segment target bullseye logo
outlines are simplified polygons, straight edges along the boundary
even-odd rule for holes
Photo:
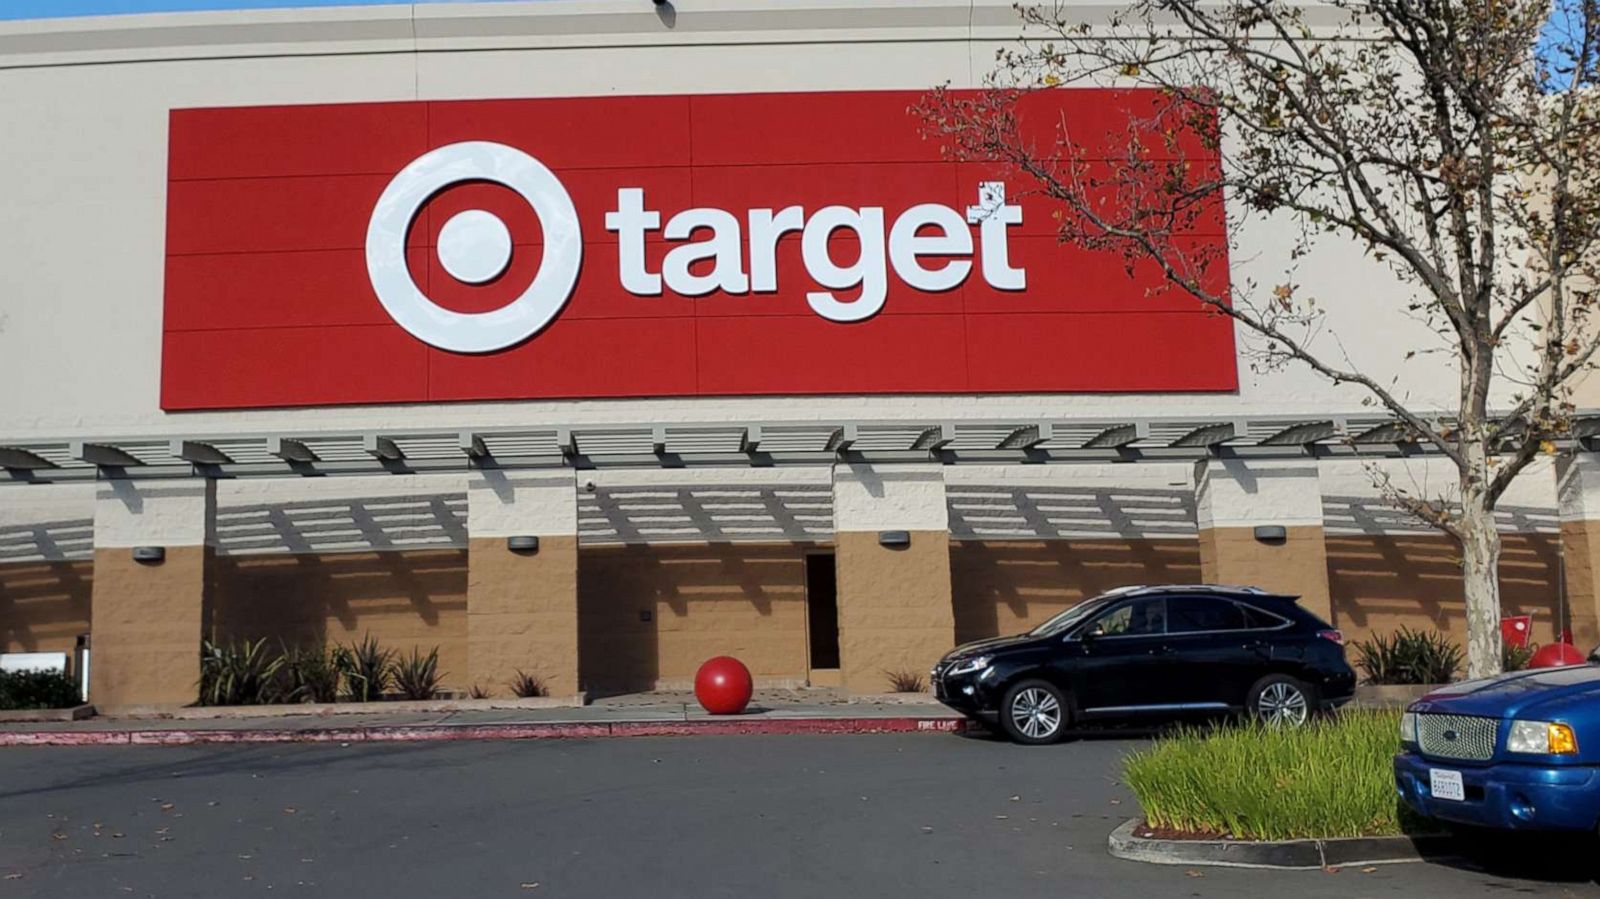
[[[381,194],[368,225],[365,250],[369,278],[382,306],[403,329],[431,346],[457,353],[486,353],[514,346],[539,332],[558,316],[570,298],[582,263],[582,231],[572,199],[556,176],[534,157],[501,143],[474,141],[443,146],[418,157],[398,173]],[[512,303],[488,312],[463,313],[445,309],[427,297],[412,279],[406,260],[406,236],[421,207],[433,196],[455,184],[477,181],[495,182],[514,191],[529,203],[539,218],[545,241],[541,267],[527,288]],[[506,271],[513,253],[511,233],[502,219],[485,210],[466,210],[449,219],[439,233],[436,250],[441,266],[454,279],[473,286],[490,282]]]

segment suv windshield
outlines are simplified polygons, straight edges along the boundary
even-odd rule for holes
[[[1049,636],[1062,633],[1071,628],[1106,605],[1111,599],[1115,598],[1113,594],[1104,594],[1084,601],[1056,615],[1029,632],[1029,636]]]

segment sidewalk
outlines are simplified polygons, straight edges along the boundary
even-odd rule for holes
[[[809,701],[797,700],[791,691],[758,691],[745,713],[735,716],[709,716],[688,694],[666,693],[610,697],[582,707],[349,714],[303,714],[286,705],[281,715],[262,716],[256,708],[246,715],[232,716],[223,708],[215,718],[91,718],[78,721],[0,723],[0,747],[27,745],[179,745],[209,743],[374,742],[730,734],[832,734],[960,731],[965,723],[960,715],[926,697],[886,698],[882,701],[850,701],[819,696]]]

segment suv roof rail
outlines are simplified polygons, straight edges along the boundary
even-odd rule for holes
[[[1300,599],[1299,595],[1276,592],[1255,586],[1224,584],[1157,584],[1119,587],[1102,595],[1119,595],[1131,592],[1175,592],[1188,591],[1251,596],[1266,598],[1278,598],[1293,601]]]

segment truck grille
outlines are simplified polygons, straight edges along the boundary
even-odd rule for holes
[[[1494,755],[1499,719],[1459,715],[1422,713],[1417,716],[1418,738],[1421,751],[1426,755],[1443,758],[1479,761],[1490,759]]]

